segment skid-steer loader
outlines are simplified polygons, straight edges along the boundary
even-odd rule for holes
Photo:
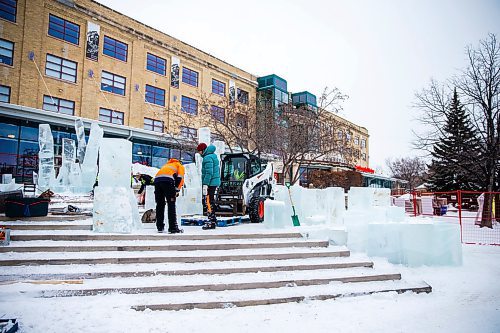
[[[264,218],[264,203],[266,199],[274,199],[274,187],[276,183],[274,176],[274,168],[272,163],[263,164],[260,158],[252,154],[246,153],[221,154],[221,184],[216,194],[215,203],[216,214],[220,216],[239,216],[248,214],[251,222],[255,223],[262,222]]]

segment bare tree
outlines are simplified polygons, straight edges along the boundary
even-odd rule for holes
[[[412,190],[416,187],[424,182],[427,170],[425,161],[419,157],[403,157],[395,160],[387,159],[386,164],[390,171],[391,171],[392,177],[408,181],[409,185]]]
[[[246,151],[259,155],[273,156],[283,164],[283,174],[287,176],[292,184],[298,181],[303,169],[315,162],[322,161],[343,163],[347,165],[361,153],[355,148],[350,139],[354,130],[334,114],[342,109],[342,103],[347,97],[338,90],[325,88],[317,103],[317,107],[309,107],[305,106],[297,107],[288,102],[284,102],[277,105],[273,97],[260,96],[256,103],[243,103],[237,101],[233,103],[229,98],[208,95],[202,95],[200,99],[204,116],[203,121],[213,129],[213,133],[227,144],[231,150],[235,147],[242,151]],[[338,130],[342,130],[342,137],[337,136]]]
[[[420,121],[427,126],[428,132],[417,136],[417,147],[430,151],[433,145],[443,133],[445,116],[453,88],[456,88],[459,95],[472,122],[473,128],[480,140],[479,152],[474,152],[469,157],[465,154],[459,158],[465,160],[474,159],[476,168],[469,173],[471,178],[475,178],[480,188],[487,192],[498,191],[500,184],[498,177],[500,166],[500,110],[499,106],[500,86],[500,44],[494,34],[489,34],[485,40],[481,40],[477,48],[469,46],[466,51],[468,62],[467,68],[446,83],[441,85],[432,81],[429,88],[416,95],[417,99],[417,105],[423,112]],[[492,227],[491,211],[493,195],[486,195],[485,199],[481,226]]]

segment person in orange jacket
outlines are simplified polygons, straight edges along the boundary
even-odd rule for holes
[[[184,183],[184,178],[185,168],[179,160],[172,158],[158,171],[154,180],[156,208],[156,225],[159,233],[164,233],[164,227],[165,201],[167,202],[168,212],[169,233],[181,233],[184,231],[178,227],[176,213],[176,199]]]

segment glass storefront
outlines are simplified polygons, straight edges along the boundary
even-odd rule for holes
[[[38,123],[29,121],[0,117],[0,175],[5,174],[12,174],[17,183],[31,183],[33,180],[33,172],[37,172],[38,168],[38,154],[39,150],[38,139]],[[133,142],[132,162],[160,168],[171,158],[181,159],[185,163],[191,163],[194,159],[194,151],[188,150],[181,150],[174,147],[170,147],[165,144],[156,142],[154,143],[142,141],[140,142]],[[54,140],[54,161],[56,172],[57,173],[62,161],[62,138],[68,138],[76,141],[76,135],[73,128],[64,126],[59,126],[51,125],[51,128]],[[88,131],[86,132],[88,141]]]

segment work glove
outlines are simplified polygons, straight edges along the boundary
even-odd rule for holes
[[[181,190],[176,190],[176,195],[174,196],[179,197],[180,191]]]
[[[202,188],[202,193],[205,197],[208,193],[208,185],[203,185]]]

